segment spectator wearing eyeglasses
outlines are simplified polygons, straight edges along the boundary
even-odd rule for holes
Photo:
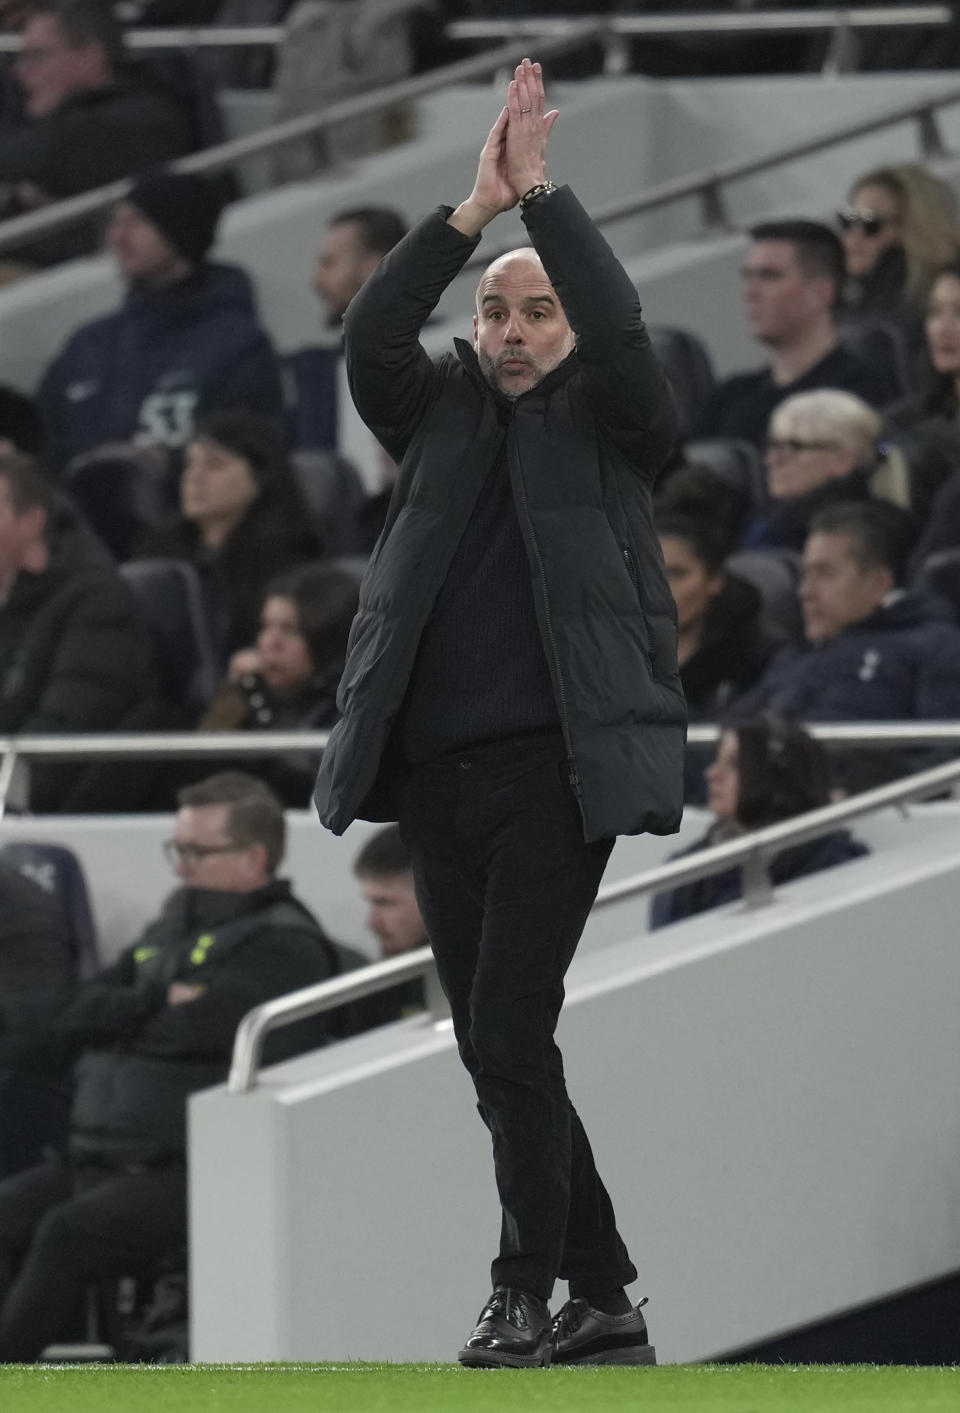
[[[923,325],[926,302],[936,272],[957,255],[960,244],[955,200],[949,187],[915,162],[876,168],[858,177],[837,215],[844,251],[846,274],[842,297],[843,317],[877,317],[894,321],[902,327],[912,352],[922,349]]]
[[[847,392],[826,388],[796,394],[782,402],[772,415],[764,455],[769,502],[747,528],[743,542],[744,548],[787,548],[802,552],[813,517],[821,510],[838,503],[884,499],[906,511],[910,503],[910,481],[907,466],[899,451],[881,440],[882,418],[861,399]],[[904,533],[909,536],[910,526],[905,519]]]
[[[64,1338],[87,1284],[102,1278],[139,1274],[186,1241],[185,1125],[188,1095],[225,1079],[238,1023],[257,1004],[338,974],[337,954],[315,919],[277,875],[285,848],[285,822],[281,803],[263,783],[241,772],[223,772],[182,791],[172,837],[166,847],[180,882],[158,916],[113,965],[85,985],[34,1044],[46,1063],[58,1045],[74,1066],[76,1084],[67,1151],[0,1184],[0,1362],[35,1360],[48,1343]],[[274,1061],[323,1044],[328,1036],[324,1017],[278,1031],[270,1041]],[[18,1065],[29,1065],[29,1047],[21,1042]],[[0,1046],[0,1065],[11,1062]]]
[[[27,9],[21,31],[21,45],[12,67],[24,106],[24,122],[0,134],[0,215],[9,216],[36,209],[117,179],[161,165],[190,151],[193,144],[188,115],[169,92],[133,82],[127,68],[121,29],[105,4],[90,0],[39,0]],[[96,223],[90,222],[32,240],[5,257],[27,268],[50,265],[95,250],[99,233]]]
[[[793,394],[824,387],[842,388],[862,398],[874,408],[893,402],[899,390],[893,371],[879,363],[871,363],[839,342],[835,320],[835,310],[845,273],[844,251],[838,236],[827,226],[807,220],[782,220],[755,225],[741,272],[744,314],[751,332],[768,354],[768,363],[763,368],[727,378],[718,385],[702,409],[695,431],[696,438],[739,438],[762,448],[773,409]]]

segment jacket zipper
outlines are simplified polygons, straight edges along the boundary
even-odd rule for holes
[[[578,802],[582,799],[583,791],[577,768],[570,732],[567,711],[566,691],[557,650],[542,559],[529,512],[517,437],[514,430],[512,439],[516,450],[516,485],[519,492],[520,507],[536,563],[545,628],[554,667],[559,699],[557,704],[559,709],[562,733],[567,754],[567,780]]]
[[[627,571],[631,581],[637,600],[638,609],[649,639],[649,631],[646,624],[640,592],[639,579],[637,572],[636,560],[632,549],[628,546],[623,546],[622,551]],[[652,676],[655,677],[652,646],[644,652]]]

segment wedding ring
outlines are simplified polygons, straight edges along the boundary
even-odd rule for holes
[[[531,112],[532,110],[530,107],[525,109],[520,109],[520,114],[523,115]]]

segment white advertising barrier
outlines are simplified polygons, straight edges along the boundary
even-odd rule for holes
[[[873,856],[786,886],[771,905],[748,914],[736,905],[643,937],[644,901],[615,943],[584,952],[571,970],[560,1036],[573,1100],[582,1114],[641,1276],[635,1294],[649,1294],[651,1333],[665,1361],[699,1359],[734,1350],[960,1268],[960,1121],[955,1082],[960,1064],[959,825],[954,811],[935,829],[905,830]],[[202,1360],[450,1360],[486,1296],[498,1225],[489,1147],[447,1025],[413,1019],[273,1069],[247,1095],[209,1089],[190,1102],[190,1148],[193,1357]]]

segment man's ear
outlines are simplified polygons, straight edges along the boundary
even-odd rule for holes
[[[473,317],[473,342],[474,350],[478,351],[478,317],[475,313]]]
[[[879,603],[891,592],[896,588],[896,581],[893,573],[886,565],[875,565],[872,569],[872,577]]]
[[[20,518],[31,540],[37,541],[45,539],[48,527],[48,518],[47,511],[41,506],[28,506]]]
[[[831,278],[825,275],[815,277],[807,282],[815,305],[822,309],[832,311],[836,309],[838,294],[836,282]]]

